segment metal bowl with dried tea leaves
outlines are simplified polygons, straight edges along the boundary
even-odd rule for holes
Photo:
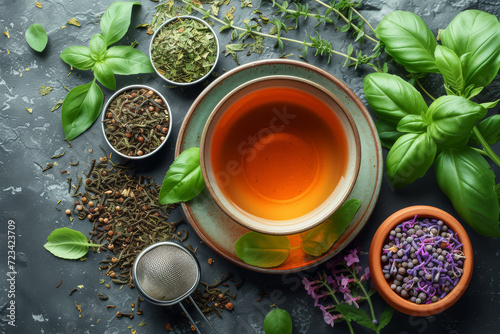
[[[169,20],[162,24],[153,36],[150,46],[150,57],[153,65],[157,73],[166,81],[172,84],[183,85],[194,84],[202,81],[211,73],[217,62],[219,51],[219,44],[215,33],[211,27],[201,19],[191,16],[180,16]]]

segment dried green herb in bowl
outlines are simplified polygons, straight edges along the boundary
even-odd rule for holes
[[[211,73],[217,62],[219,55],[219,44],[215,33],[211,27],[203,20],[192,16],[181,16],[170,19],[160,26],[153,36],[150,46],[150,57],[153,65],[156,71],[163,79],[171,84],[182,85],[189,85],[201,82]]]
[[[135,85],[123,88],[115,93],[108,101],[104,109],[102,120],[102,127],[105,138],[110,146],[115,152],[123,157],[131,159],[141,159],[151,155],[162,147],[166,141],[171,131],[172,124],[171,115],[171,111],[164,97],[158,92],[151,87],[139,85]]]

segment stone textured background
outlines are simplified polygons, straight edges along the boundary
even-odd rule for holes
[[[106,309],[105,303],[96,298],[99,291],[109,295],[109,304],[117,304],[117,309],[128,310],[137,297],[138,291],[113,286],[108,290],[98,283],[105,275],[97,269],[101,255],[89,252],[87,261],[67,261],[54,257],[42,248],[52,229],[68,226],[86,233],[91,228],[87,221],[70,223],[64,213],[56,210],[70,208],[73,199],[67,193],[66,176],[59,173],[69,161],[89,162],[102,154],[99,145],[108,150],[97,121],[88,132],[73,141],[70,149],[65,141],[60,119],[60,109],[54,112],[49,110],[68,93],[63,86],[71,88],[92,81],[92,72],[75,70],[69,77],[70,68],[59,57],[61,51],[69,45],[88,45],[91,36],[99,31],[99,17],[111,2],[110,0],[84,1],[44,0],[42,9],[36,8],[32,0],[1,0],[0,5],[0,29],[9,31],[12,38],[0,35],[0,203],[0,333],[130,333],[130,325],[140,333],[164,333],[167,321],[173,323],[173,317],[166,309],[143,303],[144,316],[137,316],[132,320],[115,318],[116,311]],[[224,312],[222,321],[215,316],[209,317],[220,333],[263,333],[263,320],[273,303],[289,311],[294,323],[294,333],[348,333],[347,327],[341,323],[332,329],[323,322],[321,312],[316,308],[299,281],[310,273],[268,276],[244,270],[228,263],[204,245],[190,228],[186,227],[190,232],[189,243],[198,246],[198,257],[202,266],[202,280],[212,282],[228,270],[246,278],[246,284],[239,290],[233,313]],[[424,318],[411,317],[397,312],[384,333],[497,333],[500,322],[500,270],[500,241],[482,237],[465,226],[472,240],[475,253],[475,270],[471,284],[462,299],[448,310],[436,316]],[[367,225],[353,243],[359,245],[362,251],[367,252],[372,237],[380,223],[393,212],[410,205],[423,204],[436,206],[458,217],[451,204],[438,188],[433,173],[429,172],[424,179],[395,192],[384,179],[378,203]],[[482,9],[500,17],[500,1],[440,0],[416,1],[392,0],[368,0],[361,11],[374,26],[389,12],[395,10],[409,10],[422,16],[434,33],[443,28],[461,11],[467,9]],[[117,88],[136,83],[152,85],[164,94],[173,110],[174,130],[162,152],[137,166],[143,175],[153,176],[157,182],[161,181],[173,159],[175,140],[184,116],[193,100],[203,88],[185,89],[168,89],[162,80],[153,74],[117,78]],[[8,219],[17,221],[17,279],[16,283],[17,327],[13,328],[5,324],[7,285],[5,278],[7,257],[6,238]],[[366,104],[362,89],[362,78],[370,69],[342,68],[343,60],[334,56],[328,65],[325,58],[314,57],[311,50],[307,60],[343,80]],[[126,45],[137,39],[139,49],[147,53],[150,35],[134,27],[143,22],[150,22],[156,1],[142,0],[142,7],[134,8],[132,26],[127,35],[119,44]],[[41,23],[47,31],[50,40],[45,51],[38,53],[29,48],[24,38],[24,31],[34,22]],[[332,41],[335,49],[345,51],[350,40],[346,34],[335,32],[330,25],[316,28],[323,37]],[[262,59],[279,57],[282,53],[273,47],[273,41],[265,41],[266,48],[261,55],[243,53],[238,57],[241,63]],[[480,101],[491,101],[500,98],[500,79],[478,96]],[[45,166],[51,156],[67,150],[65,157],[57,160],[60,166],[42,174],[36,163]],[[304,29],[311,35],[314,31],[314,19],[309,18],[286,37],[295,36],[302,40]],[[431,76],[422,82],[434,95],[443,94],[442,82]],[[253,0],[253,9],[259,9],[269,18],[274,10],[268,1]],[[222,57],[215,71],[221,73],[238,65],[230,57]],[[240,10],[240,2],[233,0],[231,4],[236,7],[235,22],[241,22],[249,16],[250,9]],[[295,60],[300,53],[295,46],[285,44],[285,53]],[[258,303],[254,302],[262,287],[272,294]],[[41,97],[39,90],[42,85],[55,87],[49,95]],[[81,28],[65,24],[73,16],[81,22]],[[383,311],[384,303],[377,297],[375,302],[378,315]],[[81,165],[70,169],[73,177],[87,168]],[[189,333],[187,321],[177,328],[178,333]],[[222,50],[230,37],[224,32],[220,35]],[[85,288],[68,297],[68,291],[81,284]],[[82,317],[78,318],[75,301],[82,305]],[[183,215],[180,209],[173,213],[172,222]],[[211,257],[216,263],[209,268],[206,260]],[[103,87],[106,100],[113,93]],[[368,332],[363,328],[356,326],[356,333]],[[64,282],[59,289],[54,288],[62,278]],[[136,327],[143,319],[148,325]],[[391,66],[390,72],[396,73],[400,70]],[[33,108],[33,114],[28,113],[24,107]],[[221,13],[225,13],[229,7],[222,7]]]

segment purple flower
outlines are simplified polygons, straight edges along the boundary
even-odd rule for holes
[[[346,265],[349,266],[353,265],[355,263],[359,263],[359,259],[357,255],[357,249],[355,248],[349,251],[351,253],[344,257],[345,261],[347,262]]]
[[[323,311],[324,321],[329,325],[332,327],[334,327],[334,320],[336,319],[333,315],[326,311]]]
[[[362,283],[369,280],[370,278],[370,272],[369,267],[366,267],[364,270],[364,274],[362,275],[360,279],[361,283]]]
[[[350,305],[355,304],[353,305],[357,308],[359,308],[359,305],[355,302],[360,299],[358,298],[353,298],[349,293],[345,293],[344,296],[345,301]]]

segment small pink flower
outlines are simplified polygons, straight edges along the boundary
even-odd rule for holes
[[[344,296],[344,300],[348,303],[346,304],[353,305],[357,308],[359,308],[359,305],[355,302],[360,299],[358,298],[353,298],[351,294],[349,293],[345,293]]]
[[[331,326],[332,327],[334,327],[334,323],[335,317],[333,316],[328,312],[323,311],[324,319],[325,323]]]
[[[355,263],[359,263],[359,259],[357,255],[357,249],[353,248],[355,249],[350,250],[350,254],[344,257],[345,261],[347,262],[346,265],[349,266],[353,265]]]
[[[362,275],[360,280],[361,282],[362,283],[369,280],[370,278],[370,272],[369,267],[366,267],[364,271],[364,274]]]

